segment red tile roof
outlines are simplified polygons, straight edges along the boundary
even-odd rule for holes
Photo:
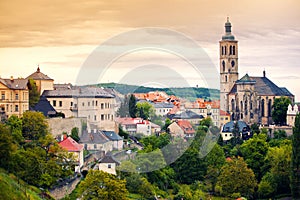
[[[74,140],[70,137],[67,137],[67,138],[60,142],[59,143],[59,144],[62,148],[67,150],[69,152],[78,152],[82,150],[83,149],[83,145],[79,144]]]
[[[186,120],[178,120],[177,123],[184,132],[186,134],[195,134],[195,131],[192,126],[190,122]]]
[[[231,115],[227,112],[223,110],[220,110],[220,116],[229,116]]]

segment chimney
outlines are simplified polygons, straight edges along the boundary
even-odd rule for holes
[[[266,77],[266,72],[267,71],[263,70],[263,77]]]
[[[11,80],[13,83],[14,79],[12,75],[10,78],[10,82]]]

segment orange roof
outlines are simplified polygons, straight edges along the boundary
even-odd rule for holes
[[[195,131],[189,121],[185,120],[179,120],[176,122],[185,133],[186,134],[195,134]]]
[[[70,137],[67,137],[67,138],[60,142],[59,143],[59,144],[62,148],[67,150],[69,152],[78,152],[82,150],[83,149],[83,145],[79,144],[74,140]]]
[[[229,116],[231,115],[227,112],[220,109],[220,116]]]

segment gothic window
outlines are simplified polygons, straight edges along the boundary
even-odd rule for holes
[[[233,55],[235,55],[235,46],[233,46]]]
[[[235,63],[233,59],[231,62],[231,66],[234,67],[235,65]]]
[[[224,55],[224,47],[222,45],[221,50],[221,55]]]
[[[261,102],[261,116],[264,117],[265,113],[265,103],[264,98]]]
[[[227,49],[225,45],[224,50],[224,55],[227,55]]]
[[[243,103],[244,102],[240,101],[240,110],[242,113],[243,109]]]
[[[272,103],[271,99],[269,99],[268,104],[268,117],[271,117]]]
[[[232,46],[230,44],[230,48],[229,55],[232,55]]]
[[[246,99],[244,104],[246,105],[244,105],[245,111],[245,115],[249,114],[246,112],[248,112],[247,103],[247,99]]]
[[[225,61],[223,60],[222,62],[223,72],[225,72]]]
[[[231,106],[233,112],[235,107],[234,99],[231,100]]]
[[[227,76],[225,76],[225,82],[227,82]]]

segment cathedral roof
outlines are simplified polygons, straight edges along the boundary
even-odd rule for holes
[[[235,83],[231,90],[229,94],[235,94],[237,91],[237,85],[240,84],[244,83],[245,84],[249,84],[254,83],[254,86],[256,93],[257,91],[257,95],[262,96],[266,95],[269,96],[294,96],[292,93],[285,88],[283,87],[279,87],[275,84],[269,79],[265,76],[261,77],[252,77],[247,74],[244,76]]]
[[[283,96],[294,96],[286,89],[287,88],[283,89],[279,87],[266,77],[251,77],[251,79],[256,81],[255,88],[256,91],[258,95],[266,95]]]
[[[235,82],[238,84],[254,84],[255,82],[255,80],[252,80],[248,74],[246,74],[239,80]]]
[[[30,79],[30,78],[34,80],[54,80],[52,79],[48,76],[41,72],[40,73],[40,68],[38,67],[36,72],[33,73],[26,78],[26,79]]]

